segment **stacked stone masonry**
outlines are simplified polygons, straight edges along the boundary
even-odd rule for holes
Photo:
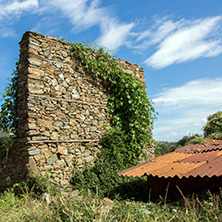
[[[107,98],[109,91],[101,81],[95,83],[90,76],[86,75],[83,68],[80,63],[70,56],[70,52],[71,48],[67,44],[52,37],[45,36],[41,34],[33,32],[26,32],[23,37],[20,43],[20,48],[19,71],[20,75],[18,96],[19,108],[18,112],[19,120],[19,137],[16,152],[16,158],[13,158],[14,170],[10,159],[7,166],[3,164],[0,170],[0,176],[4,171],[3,176],[6,184],[10,177],[11,183],[17,181],[19,177],[25,177],[26,171],[24,167],[40,175],[48,175],[58,182],[64,185],[68,185],[73,173],[75,169],[80,169],[86,164],[93,164],[101,147],[100,143],[103,133],[109,125],[109,118],[106,113]],[[127,72],[145,82],[144,78],[143,69],[126,61],[118,60],[119,65]]]

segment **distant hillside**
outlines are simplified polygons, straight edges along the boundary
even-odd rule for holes
[[[176,144],[176,142],[172,142],[162,141],[158,141],[155,143],[160,144],[162,144],[168,147],[171,147]]]
[[[176,143],[174,142],[158,141],[157,141],[154,147],[155,151],[155,156],[159,156],[173,151],[175,150],[175,147]]]

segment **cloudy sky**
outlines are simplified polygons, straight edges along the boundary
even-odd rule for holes
[[[154,126],[154,139],[165,141],[177,141],[185,135],[191,135],[197,133],[202,134],[202,128],[205,124],[208,116],[218,111],[222,111],[222,0],[216,0],[141,0],[137,1],[133,0],[46,0],[0,0],[0,92],[2,93],[19,56],[19,42],[25,32],[30,30],[57,37],[64,37],[71,42],[81,41],[86,38],[89,42],[94,42],[111,50],[114,56],[135,63],[144,68],[148,98],[152,99],[154,107],[159,114]]]

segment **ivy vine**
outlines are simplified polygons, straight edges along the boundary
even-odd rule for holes
[[[147,98],[145,85],[131,74],[125,73],[116,60],[106,51],[103,48],[95,47],[89,44],[77,43],[68,43],[72,47],[71,54],[72,56],[79,61],[87,73],[95,80],[102,80],[107,83],[110,88],[110,92],[108,97],[107,112],[111,119],[112,127],[104,133],[102,143],[103,147],[95,164],[93,167],[86,167],[83,172],[77,172],[74,177],[74,185],[78,188],[82,187],[91,188],[98,186],[102,189],[107,191],[116,186],[120,181],[116,173],[121,170],[131,166],[137,164],[140,156],[144,154],[142,149],[145,147],[150,147],[151,143],[153,142],[152,135],[153,120],[155,119],[155,112],[151,103]]]

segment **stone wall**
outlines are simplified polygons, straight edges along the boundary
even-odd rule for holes
[[[20,50],[19,71],[20,75],[19,86],[19,108],[18,112],[19,120],[19,137],[17,147],[14,151],[13,160],[8,160],[7,166],[3,164],[0,169],[5,168],[3,177],[5,182],[12,183],[18,180],[17,176],[24,178],[28,171],[30,170],[41,175],[48,174],[56,181],[62,184],[67,185],[75,169],[80,169],[86,164],[93,164],[101,147],[100,143],[104,130],[109,124],[109,118],[106,114],[106,109],[108,90],[104,83],[100,81],[94,83],[89,75],[87,76],[81,64],[70,56],[70,47],[63,42],[51,37],[45,36],[41,34],[33,32],[26,32],[20,43]],[[138,78],[144,83],[143,69],[126,61],[118,60],[120,66],[127,72]],[[16,170],[12,170],[13,164],[17,166]]]

